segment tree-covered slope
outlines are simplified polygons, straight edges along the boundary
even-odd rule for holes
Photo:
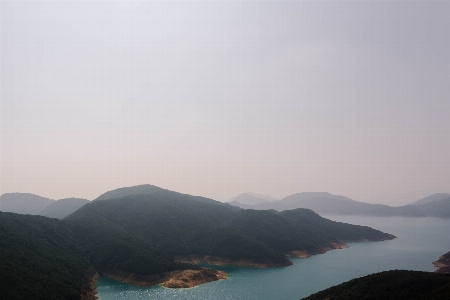
[[[178,263],[164,253],[153,246],[146,240],[133,232],[126,231],[119,226],[87,211],[76,216],[70,216],[63,221],[71,229],[74,236],[83,248],[83,253],[88,257],[90,262],[98,272],[103,273],[110,272],[115,270],[142,275],[146,275],[176,270],[191,269],[197,268],[187,264]]]
[[[426,272],[397,270],[393,271],[387,271],[370,275],[355,279],[349,281],[309,296],[302,300],[366,300],[446,300],[450,299],[450,275],[439,274]]]
[[[77,198],[68,198],[64,199],[61,199],[53,202],[48,205],[37,214],[52,218],[62,219],[67,216],[74,212],[81,207],[86,204],[90,202],[89,200]]]
[[[43,209],[50,204],[54,202],[54,200],[43,197],[37,195],[26,193],[6,193],[0,196],[0,211],[7,212],[12,212],[22,214],[28,214],[37,215]]]
[[[375,240],[373,241],[395,238],[393,236],[365,226],[352,225],[333,221],[323,218],[311,210],[305,209],[298,209],[294,210],[290,210],[279,213],[275,211],[267,211],[247,210],[239,212],[237,217],[230,222],[230,226],[238,229],[256,240],[273,249],[282,253],[289,254],[294,251],[305,251],[311,254],[320,253],[327,249],[342,245],[344,241]]]
[[[0,212],[0,299],[80,299],[80,292],[83,276],[89,266],[88,260],[83,254],[83,250],[77,241],[72,236],[71,230],[60,220],[47,218],[40,216],[34,216]]]

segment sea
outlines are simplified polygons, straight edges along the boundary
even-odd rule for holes
[[[112,300],[125,299],[129,300],[160,299],[190,299],[194,300],[251,299],[271,300],[276,299],[299,299],[322,290],[355,278],[382,271],[400,269],[433,272],[436,268],[431,263],[450,250],[450,220],[430,217],[415,218],[403,217],[380,217],[323,215],[323,217],[336,221],[367,226],[395,235],[396,239],[388,241],[348,243],[348,248],[328,251],[327,253],[313,256],[305,259],[293,258],[293,266],[263,269],[231,266],[213,266],[204,264],[200,265],[229,272],[228,279],[205,284],[189,289],[168,289],[161,286],[142,287],[126,284],[104,277],[100,277],[97,284],[98,295],[100,300]]]

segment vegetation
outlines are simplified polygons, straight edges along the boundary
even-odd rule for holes
[[[304,300],[321,300],[325,299],[334,300],[379,300],[431,300],[450,299],[450,275],[439,274],[426,272],[396,270],[394,271],[387,271],[370,275],[352,280],[306,297]]]
[[[103,219],[98,218],[91,214],[87,214],[76,218],[68,218],[65,222],[72,231],[74,236],[83,247],[83,252],[97,271],[101,273],[109,272],[116,270],[143,275],[158,273],[175,270],[192,269],[196,269],[196,267],[188,264],[176,263],[168,256],[161,251],[153,247],[149,242],[138,235],[124,230],[113,223]]]
[[[87,258],[82,255],[82,249],[73,237],[70,230],[62,221],[43,217],[0,212],[0,298],[5,299],[80,299],[80,289],[83,276],[89,265]]]

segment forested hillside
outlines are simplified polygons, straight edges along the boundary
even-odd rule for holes
[[[83,253],[83,249],[73,237],[71,230],[63,221],[43,217],[0,212],[0,299],[80,299],[80,290],[84,274],[90,265],[87,258]]]

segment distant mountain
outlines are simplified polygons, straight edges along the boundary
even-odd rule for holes
[[[64,199],[61,199],[53,202],[48,205],[37,214],[52,218],[62,219],[67,216],[74,212],[81,207],[86,204],[90,202],[89,200],[77,198],[68,198]]]
[[[438,217],[446,218],[450,218],[450,197],[439,201],[435,201],[430,203],[418,206],[419,209],[425,212],[427,216]]]
[[[412,203],[410,204],[413,205],[421,205],[428,204],[433,202],[440,201],[447,198],[450,198],[450,194],[444,193],[438,193],[431,195],[419,200]]]
[[[306,193],[299,193],[288,196],[280,200],[275,202],[254,204],[254,205],[240,203],[235,201],[229,203],[244,209],[269,210],[271,209],[279,211],[290,210],[298,208],[305,208],[310,209],[320,214],[358,215],[377,216],[401,216],[416,217],[433,216],[437,217],[450,218],[450,208],[445,199],[441,201],[436,201],[423,205],[408,205],[396,207],[380,204],[373,204],[356,201],[346,197],[323,192],[310,192]]]
[[[37,215],[43,209],[48,205],[54,202],[54,200],[36,195],[28,193],[6,193],[0,196],[0,211],[7,212],[12,212],[22,214],[28,214]]]
[[[239,205],[239,207],[246,209],[273,209],[279,211],[301,208],[305,208],[310,209],[318,213],[331,214],[355,214],[378,215],[395,215],[396,213],[392,207],[386,205],[365,203],[356,201],[343,196],[334,195],[324,192],[306,192],[302,193],[299,193],[288,196],[276,202],[251,205]]]
[[[354,300],[403,300],[439,300],[450,299],[450,275],[441,274],[426,272],[399,270],[394,270],[377,273],[354,279],[314,294],[302,299],[303,300],[345,299]]]
[[[104,200],[122,198],[127,196],[136,195],[140,195],[144,194],[149,195],[155,193],[167,191],[170,191],[153,185],[145,184],[144,185],[140,185],[131,187],[124,187],[109,191],[104,193],[95,199],[96,200]]]
[[[270,203],[274,200],[270,200],[266,197],[251,193],[243,193],[229,200],[231,200],[229,203],[233,205],[234,201],[235,202],[243,204],[252,205],[264,203]],[[273,198],[274,199],[276,200],[277,199]]]
[[[279,199],[271,196],[269,195],[264,195],[251,192],[246,193],[248,194],[255,197],[262,199],[267,200],[271,202],[276,201],[280,200]]]
[[[231,204],[235,201],[240,203],[242,204],[246,204],[251,205],[263,203],[269,203],[274,201],[278,201],[279,200],[275,198],[267,195],[262,195],[254,193],[243,193],[237,196],[230,199],[229,202]]]

